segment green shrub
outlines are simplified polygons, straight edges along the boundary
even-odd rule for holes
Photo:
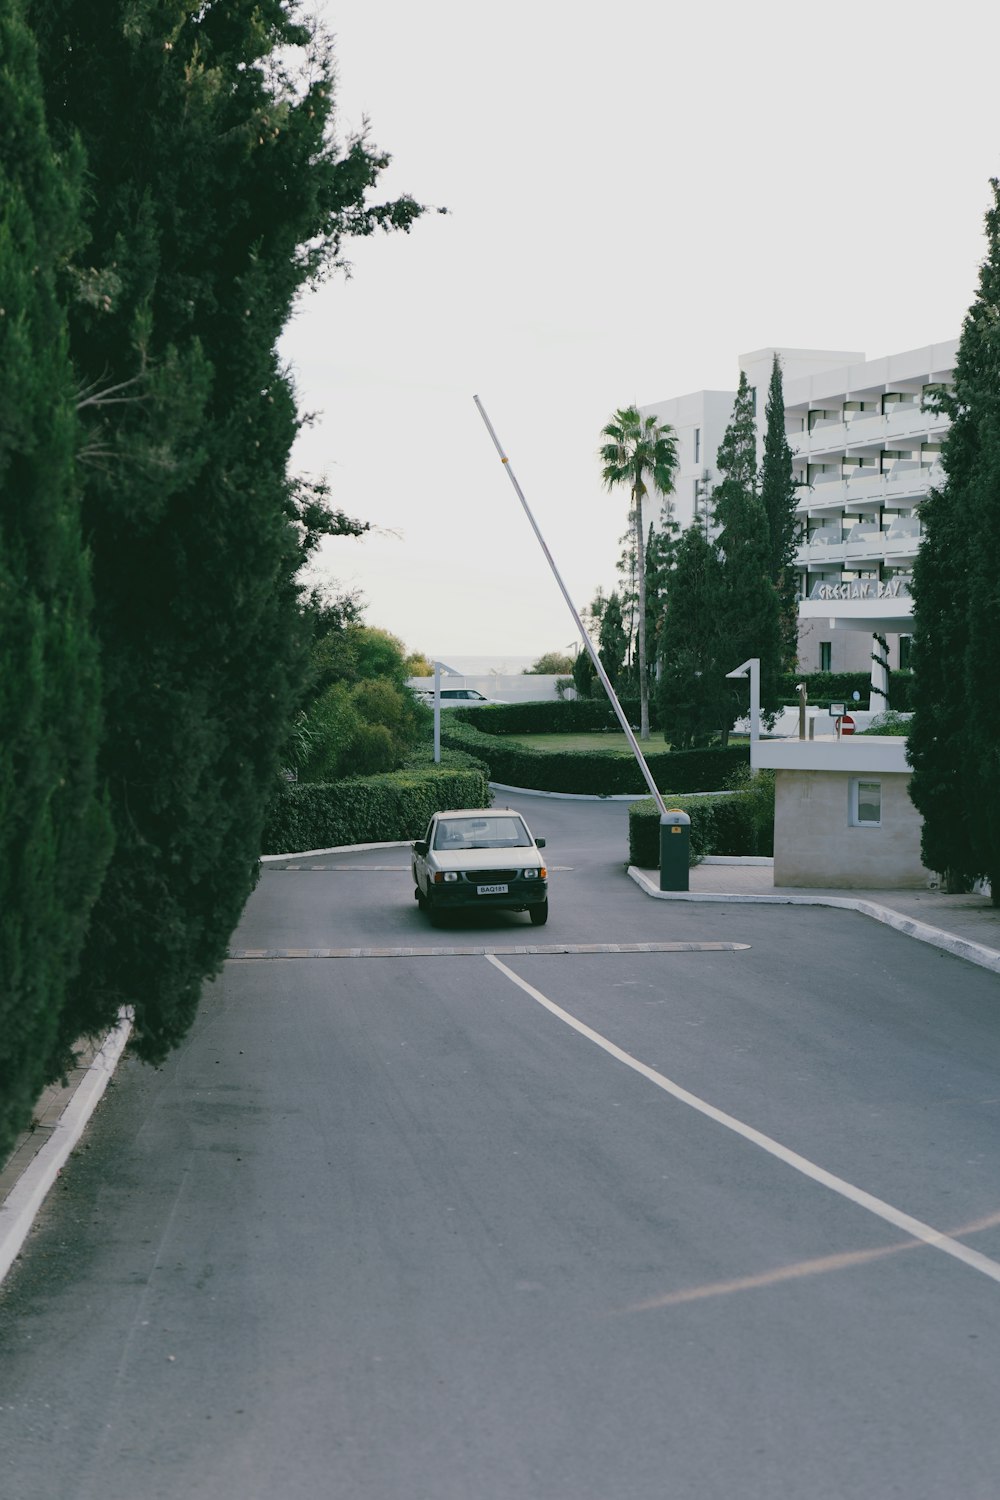
[[[455,722],[466,723],[487,734],[497,736],[506,734],[575,732],[620,727],[610,701],[604,696],[600,701],[592,699],[560,700],[506,704],[465,705],[447,710],[442,716],[442,729]]]
[[[769,855],[773,853],[773,780],[770,785],[770,822],[766,818],[767,788],[728,791],[699,797],[679,797],[663,794],[668,807],[683,810],[691,819],[690,844],[692,864],[707,855]],[[629,862],[640,868],[657,869],[659,865],[659,809],[650,797],[634,803],[629,807]]]
[[[488,807],[492,799],[484,774],[476,770],[429,769],[406,771],[329,783],[282,783],[268,811],[261,852],[268,855],[362,843],[413,839],[421,837],[433,812],[450,807]]]
[[[502,734],[486,734],[479,726],[493,721],[486,716],[494,710],[483,707],[467,717],[448,712],[448,723],[442,723],[442,744],[474,755],[488,766],[490,780],[506,785],[553,792],[608,796],[618,794],[641,794],[648,789],[641,771],[632,754],[616,756],[582,751],[544,752],[507,741]],[[728,747],[681,751],[647,751],[646,761],[657,786],[669,786],[677,792],[713,790],[725,785],[732,774],[750,761],[748,744]],[[577,704],[562,705],[574,709]]]
[[[827,707],[832,702],[844,702],[849,712],[855,690],[860,694],[860,704],[869,705],[870,693],[870,672],[840,673],[815,672],[810,674],[783,674],[779,681],[779,692],[782,701],[789,704],[798,704],[797,684],[806,683],[809,705]],[[908,671],[894,671],[890,673],[889,688],[891,709],[900,712],[910,711],[912,674]],[[877,698],[869,706],[876,711],[883,706]]]
[[[454,719],[469,723],[489,734],[566,733],[605,729],[620,731],[620,722],[610,701],[602,691],[599,698],[569,700],[561,699],[505,704],[466,704],[447,711],[449,720]],[[630,725],[637,727],[640,719],[640,705],[637,697],[620,699],[621,705]],[[659,726],[651,703],[651,724],[654,729]]]
[[[865,730],[858,732],[863,735],[877,735],[906,737],[910,731],[911,717],[892,710],[876,715]]]
[[[488,780],[488,768],[481,758],[461,750],[446,748],[441,749],[439,763],[434,761],[433,745],[424,745],[411,750],[408,754],[401,770],[425,770],[430,769],[471,770],[479,772]]]
[[[349,744],[348,762],[352,776],[368,776],[392,771],[397,763],[397,747],[392,732],[385,724],[365,722],[359,725]]]

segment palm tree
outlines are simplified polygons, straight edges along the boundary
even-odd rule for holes
[[[646,604],[644,531],[642,513],[642,499],[648,493],[646,479],[648,475],[655,491],[663,497],[672,493],[677,466],[676,433],[669,424],[660,424],[654,415],[642,416],[634,405],[616,411],[612,419],[602,430],[602,437],[609,439],[599,449],[604,487],[610,491],[620,485],[629,484],[632,500],[631,520],[635,533],[636,571],[638,598],[637,614],[640,697],[640,739],[649,739],[648,682],[646,664]]]

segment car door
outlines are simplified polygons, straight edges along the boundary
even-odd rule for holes
[[[411,861],[412,871],[415,886],[422,894],[426,895],[428,887],[427,858],[417,853],[414,847]],[[436,818],[432,818],[424,835],[424,839],[429,849],[432,845],[436,824]]]

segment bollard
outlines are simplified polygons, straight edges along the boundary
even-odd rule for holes
[[[660,891],[689,891],[690,817],[680,809],[670,809],[660,817]]]

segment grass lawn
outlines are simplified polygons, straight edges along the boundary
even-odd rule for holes
[[[544,751],[578,751],[632,754],[624,732],[611,730],[571,733],[527,734],[509,734],[502,737],[505,741],[518,743],[528,748]],[[662,733],[656,732],[651,735],[644,748],[650,751],[664,751],[669,748],[663,738]]]

